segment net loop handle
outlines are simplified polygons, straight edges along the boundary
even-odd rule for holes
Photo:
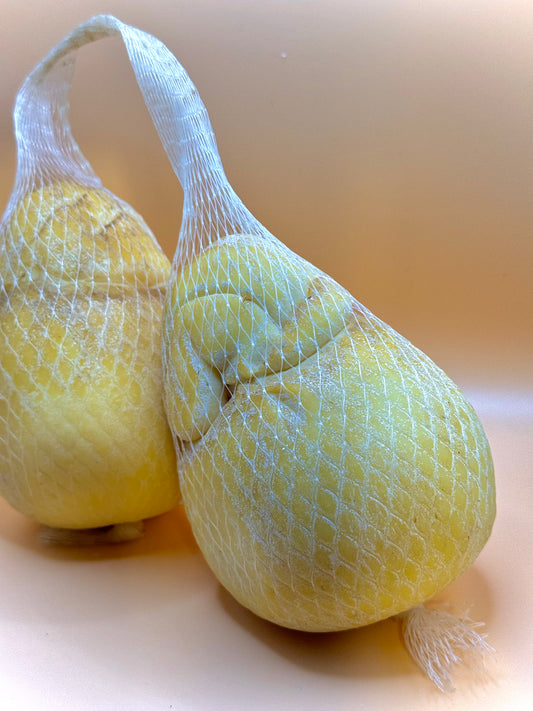
[[[86,44],[115,35],[121,36],[145,102],[169,159],[186,195],[191,191],[197,181],[209,182],[213,193],[224,192],[228,187],[208,114],[196,88],[183,67],[163,43],[151,35],[123,23],[112,15],[97,15],[79,25],[54,47],[26,78],[17,96],[14,112],[15,135],[17,146],[17,176],[7,213],[27,191],[53,181],[68,180],[99,188],[101,182],[72,136],[68,115],[70,90],[75,64],[75,51]]]

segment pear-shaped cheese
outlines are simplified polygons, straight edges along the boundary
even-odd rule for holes
[[[178,500],[178,486],[173,445],[163,409],[160,344],[161,315],[170,265],[142,219],[133,209],[106,190],[63,182],[37,189],[25,196],[13,210],[0,235],[0,492],[15,508],[49,526],[76,529],[136,521],[169,510]]]
[[[335,282],[276,241],[239,234],[214,243],[187,265],[171,286],[164,319],[164,355],[167,413],[184,458],[180,466],[182,493],[195,536],[213,572],[238,601],[262,617],[288,627],[312,631],[338,630],[368,624],[410,608],[441,590],[472,563],[489,536],[495,513],[494,475],[489,447],[479,420],[459,390],[432,361],[368,311]]]

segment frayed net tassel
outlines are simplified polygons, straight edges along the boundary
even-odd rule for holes
[[[410,609],[398,616],[401,622],[404,641],[409,652],[416,663],[443,693],[455,691],[452,676],[455,668],[462,665],[471,667],[478,671],[484,668],[484,656],[488,653],[493,653],[494,649],[487,642],[484,635],[477,631],[484,624],[471,621],[467,616],[458,617],[450,613],[434,609],[429,609],[422,604]]]

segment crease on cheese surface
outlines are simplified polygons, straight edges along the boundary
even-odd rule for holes
[[[161,315],[171,266],[143,219],[128,205],[103,187],[72,136],[67,115],[76,48],[105,34],[102,27],[96,32],[90,20],[58,44],[27,77],[17,96],[14,114],[18,161],[14,188],[0,227],[0,492],[15,508],[57,531],[50,537],[65,542],[84,542],[82,537],[69,538],[68,530],[105,527],[154,516],[175,506],[180,496],[173,442],[164,411],[161,354]],[[101,537],[91,531],[86,542],[129,539],[142,529],[130,526]]]
[[[456,386],[430,359],[373,315],[330,278],[274,240],[234,234],[207,247],[184,268],[170,287],[164,329],[167,410],[172,430],[180,442],[183,456],[180,474],[186,509],[203,554],[222,583],[241,603],[259,615],[284,626],[311,631],[337,630],[367,624],[398,613],[431,598],[471,564],[488,538],[494,516],[494,482],[490,450],[479,420]]]

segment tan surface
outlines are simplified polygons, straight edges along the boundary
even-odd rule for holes
[[[529,463],[533,455],[530,435],[533,424],[533,404],[529,403],[529,417],[484,417],[500,477],[498,516],[492,538],[473,567],[439,598],[469,611],[474,619],[484,619],[497,656],[489,664],[492,681],[473,685],[466,677],[452,697],[444,697],[417,670],[400,642],[397,623],[389,621],[350,632],[326,635],[310,635],[285,630],[260,620],[237,605],[217,584],[196,548],[181,508],[149,523],[144,540],[120,546],[82,551],[47,549],[36,543],[36,527],[0,503],[0,563],[2,571],[0,594],[0,708],[48,711],[127,710],[240,711],[256,710],[319,711],[361,708],[370,711],[390,708],[409,711],[435,709],[529,710],[533,701],[530,662],[533,655],[533,600],[530,593],[533,489]]]
[[[327,0],[257,3],[247,0],[158,0],[108,0],[105,10],[162,38],[186,66],[209,109],[228,176],[249,207],[278,237],[347,286],[355,296],[433,357],[461,385],[474,391],[494,451],[498,491],[498,515],[493,536],[475,565],[443,597],[470,606],[472,617],[486,620],[491,641],[497,649],[493,685],[463,689],[451,701],[434,692],[406,657],[393,622],[338,635],[312,638],[276,628],[251,617],[221,592],[201,559],[179,510],[151,523],[144,541],[111,550],[61,551],[42,549],[35,541],[36,527],[0,502],[0,707],[12,709],[199,709],[429,709],[529,709],[533,703],[531,557],[533,543],[531,469],[533,315],[532,169],[533,165],[533,6],[520,0],[419,1]],[[72,110],[75,135],[106,185],[142,213],[171,256],[178,231],[181,193],[145,111],[119,40],[108,40],[80,53]],[[16,89],[32,66],[75,24],[104,8],[97,0],[0,2],[2,71],[0,82],[0,201],[7,202],[16,169],[11,114]]]

